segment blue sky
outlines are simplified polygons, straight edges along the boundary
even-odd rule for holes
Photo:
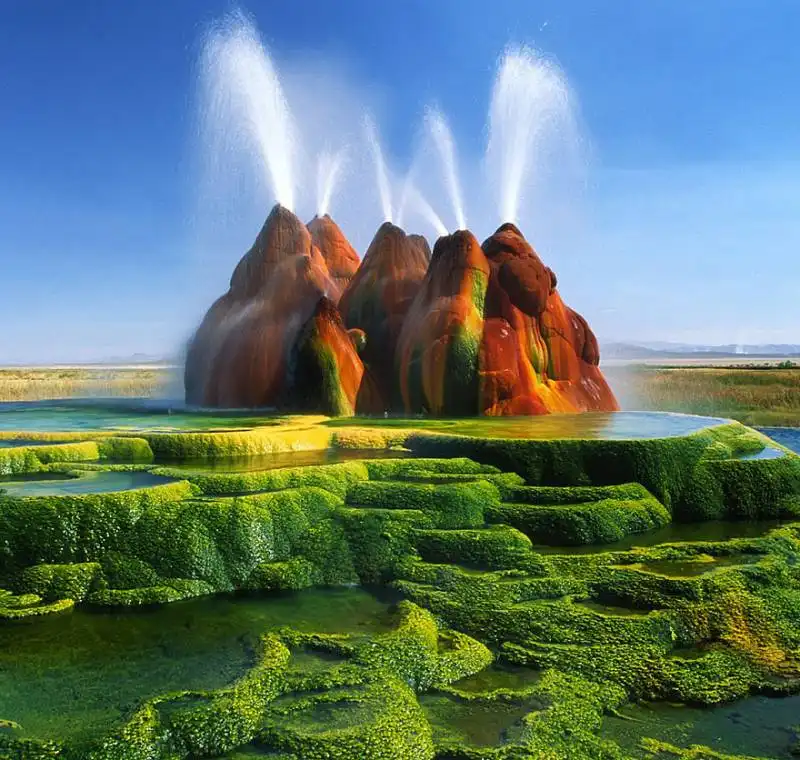
[[[796,74],[800,69],[800,4],[792,0],[618,0],[606,1],[456,0],[385,2],[252,2],[242,5],[252,15],[298,102],[324,96],[341,104],[366,104],[377,114],[390,165],[407,165],[422,108],[434,99],[448,115],[463,162],[477,161],[484,147],[486,112],[497,56],[508,42],[527,42],[557,59],[579,103],[587,167],[576,190],[556,193],[528,237],[559,276],[561,292],[603,339],[666,340],[701,342],[800,342],[800,100],[796,96]],[[270,199],[241,191],[211,198],[198,180],[197,59],[207,25],[232,9],[231,3],[206,0],[131,3],[6,0],[0,6],[0,249],[3,289],[0,307],[0,363],[88,360],[137,352],[164,355],[178,351],[211,299],[225,289],[230,270],[255,236]],[[371,206],[362,213],[364,230],[346,230],[360,247],[381,218]]]

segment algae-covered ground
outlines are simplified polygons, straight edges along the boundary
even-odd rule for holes
[[[0,422],[0,613],[0,757],[122,760],[196,758],[439,758],[792,758],[800,678],[800,458],[781,443],[733,422],[657,416],[605,420],[484,422],[359,420],[344,425],[319,417],[179,419],[129,410],[119,423],[92,426],[93,412],[53,407]]]

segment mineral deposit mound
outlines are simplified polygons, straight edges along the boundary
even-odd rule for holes
[[[251,407],[339,415],[396,413],[444,416],[517,415],[616,410],[618,405],[600,370],[597,340],[585,320],[560,300],[555,276],[513,224],[504,224],[481,245],[467,229],[439,238],[431,254],[426,240],[387,222],[379,228],[362,261],[334,221],[326,214],[305,225],[290,211],[276,204],[252,246],[235,268],[228,291],[212,305],[189,345],[185,371],[186,402],[213,407]]]

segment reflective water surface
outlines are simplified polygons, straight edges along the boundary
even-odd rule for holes
[[[21,724],[24,735],[42,738],[59,737],[76,740],[101,735],[114,727],[142,699],[174,690],[220,688],[237,678],[252,664],[257,638],[265,632],[285,625],[309,632],[336,633],[371,633],[389,629],[388,603],[361,589],[308,590],[280,597],[209,597],[148,609],[120,612],[76,610],[70,614],[0,626],[0,718]]]

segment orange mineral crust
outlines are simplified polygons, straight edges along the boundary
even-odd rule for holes
[[[518,415],[617,410],[617,403],[599,368],[598,342],[585,320],[560,300],[556,278],[514,224],[504,224],[481,245],[467,229],[439,238],[432,253],[426,240],[387,222],[380,226],[362,261],[330,216],[316,217],[306,226],[289,210],[275,205],[253,245],[234,269],[229,290],[211,306],[188,348],[185,372],[186,399],[189,403],[222,407],[262,407],[337,415],[398,413],[441,416]]]

